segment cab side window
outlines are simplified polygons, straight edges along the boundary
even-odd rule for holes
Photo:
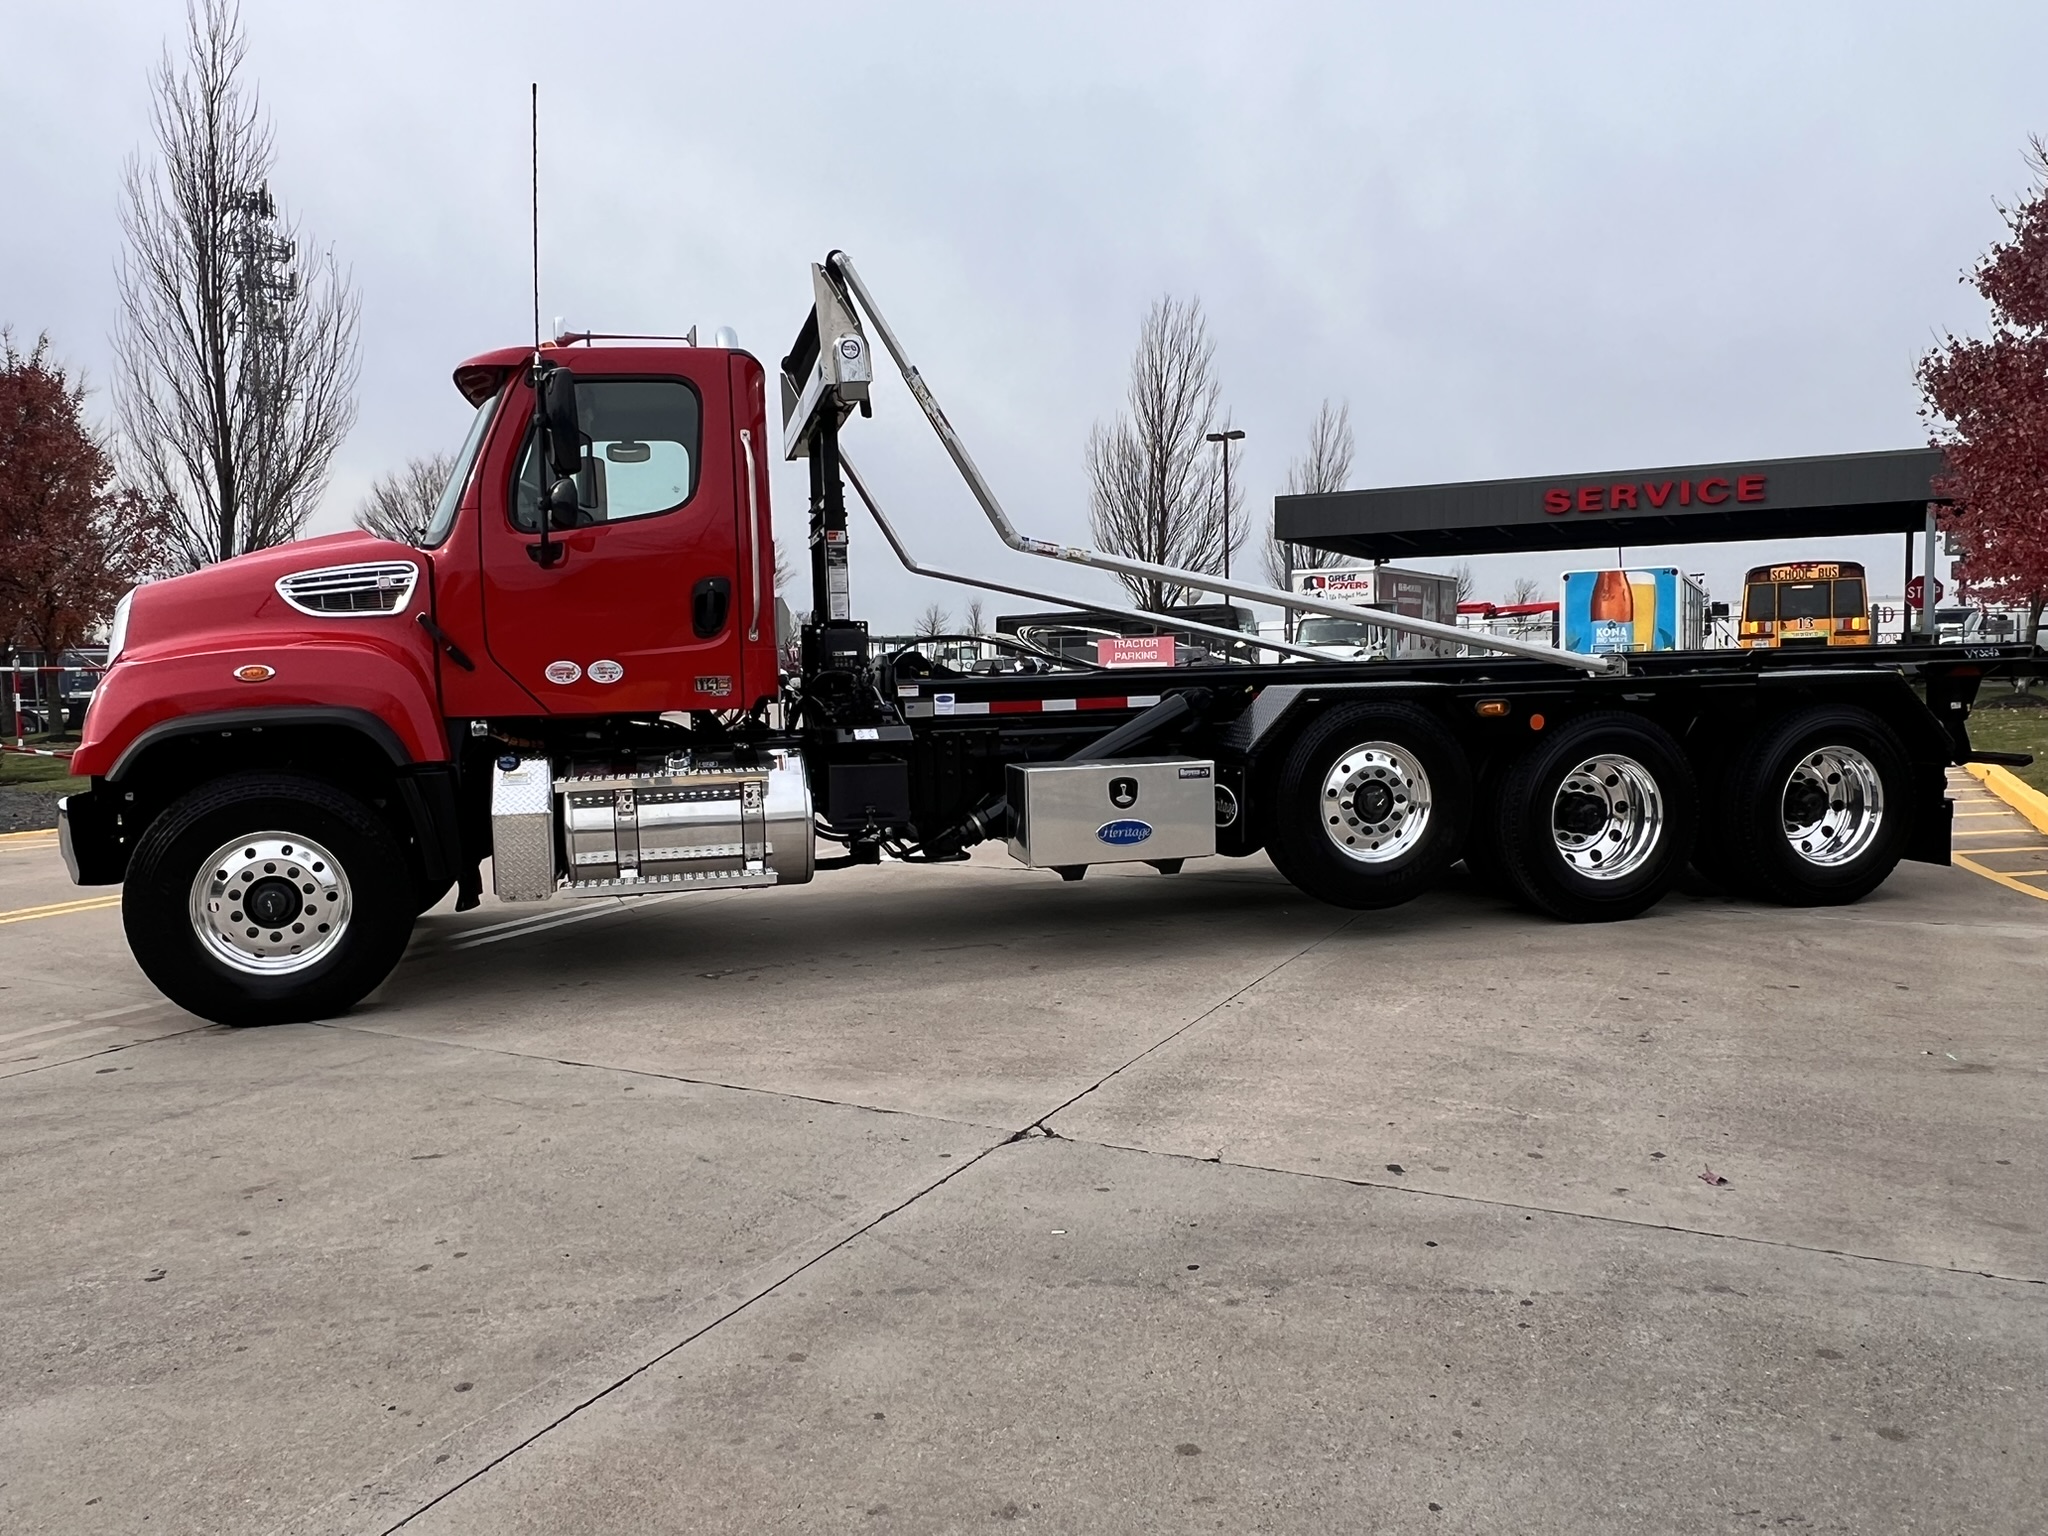
[[[668,380],[579,380],[576,393],[583,461],[575,477],[579,526],[624,521],[673,511],[687,503],[696,490],[702,417],[696,392],[684,383]],[[522,531],[537,532],[544,466],[539,462],[533,433],[528,432],[515,479],[513,521]]]

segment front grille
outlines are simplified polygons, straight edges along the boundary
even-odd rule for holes
[[[376,616],[405,610],[418,579],[418,567],[409,561],[387,561],[331,567],[294,573],[277,580],[275,590],[295,610],[317,616]]]

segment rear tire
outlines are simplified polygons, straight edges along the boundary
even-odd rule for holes
[[[1266,842],[1270,856],[1283,875],[1305,893],[1337,906],[1359,909],[1387,908],[1410,900],[1437,881],[1460,852],[1471,815],[1471,773],[1461,748],[1429,714],[1406,705],[1355,704],[1335,708],[1310,724],[1288,752],[1276,774]]]
[[[1855,707],[1821,706],[1804,710],[1760,731],[1736,762],[1725,787],[1725,822],[1734,885],[1746,892],[1787,905],[1830,905],[1858,901],[1891,875],[1908,841],[1911,787],[1905,751],[1879,717]]]
[[[1614,921],[1636,916],[1666,895],[1685,869],[1694,847],[1698,801],[1690,768],[1671,736],[1653,723],[1617,711],[1581,716],[1530,748],[1502,780],[1497,826],[1502,868],[1519,898],[1535,909],[1570,922]]]
[[[123,890],[123,921],[132,952],[146,975],[174,1003],[213,1022],[241,1026],[314,1020],[342,1014],[383,981],[403,954],[418,897],[397,836],[370,808],[324,781],[273,773],[246,773],[200,786],[164,811],[139,838]]]

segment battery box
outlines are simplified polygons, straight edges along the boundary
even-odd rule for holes
[[[1112,761],[1010,765],[1007,771],[1007,797],[1014,819],[1008,850],[1019,862],[1034,868],[1065,868],[1115,862],[1154,862],[1208,856],[1215,853],[1216,777],[1212,761],[1177,758],[1143,758]]]

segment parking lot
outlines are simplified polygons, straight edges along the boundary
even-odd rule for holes
[[[971,867],[849,870],[801,889],[429,914],[396,977],[345,1020],[246,1033],[206,1026],[159,1001],[126,956],[115,893],[69,886],[47,834],[0,840],[0,1527],[10,1532],[363,1532],[1056,1531],[2019,1531],[2040,1529],[2048,1400],[2048,901],[2032,893],[2048,842],[1957,774],[1958,842],[1978,868],[1907,866],[1861,906],[1797,912],[1684,894],[1625,926],[1563,927],[1454,884],[1395,912],[1353,914],[1304,901],[1261,859],[1094,873],[1072,886],[982,849]]]

